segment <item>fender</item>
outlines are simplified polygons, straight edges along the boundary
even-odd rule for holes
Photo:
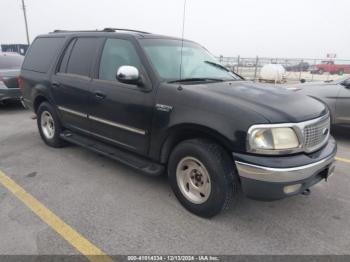
[[[205,126],[193,124],[179,124],[168,129],[165,136],[163,140],[159,143],[161,146],[156,154],[159,155],[158,161],[162,163],[166,163],[171,152],[174,147],[180,142],[188,139],[195,138],[204,138],[212,140],[219,144],[226,150],[231,153],[233,149],[232,144],[229,139],[224,136],[215,130],[211,128]]]
[[[252,124],[269,122],[264,117],[252,110],[248,110],[246,105],[238,100],[237,104],[225,96],[219,95],[214,96],[203,86],[191,86],[185,85],[180,88],[163,82],[158,90],[154,111],[148,156],[155,161],[165,161],[174,145],[182,140],[200,136],[212,139],[219,143],[227,150],[231,152],[246,152],[246,139],[247,131]]]

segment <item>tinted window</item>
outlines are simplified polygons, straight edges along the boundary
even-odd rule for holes
[[[64,41],[64,38],[59,38],[37,38],[33,43],[29,49],[26,55],[23,65],[23,69],[39,72],[46,73],[48,70],[53,60],[59,52],[62,45]]]
[[[141,64],[139,58],[133,45],[130,41],[126,40],[118,39],[107,39],[101,57],[99,75],[99,79],[108,80],[116,80],[116,73],[119,67],[124,65],[128,65],[136,67],[140,70],[140,66]]]
[[[66,72],[67,64],[73,47],[75,43],[75,39],[73,40],[72,40],[69,44],[66,49],[60,65],[60,67],[58,71],[58,72],[62,72],[62,73]]]
[[[0,57],[0,69],[19,69],[23,61],[24,57],[20,55],[8,54],[1,54]]]
[[[67,67],[67,73],[74,74],[76,74],[84,76],[89,76],[90,74],[90,70],[95,54],[98,42],[98,38],[78,38],[71,53]]]

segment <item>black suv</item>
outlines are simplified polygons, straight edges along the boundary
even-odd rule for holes
[[[330,121],[327,107],[317,100],[286,90],[257,84],[243,79],[220,65],[206,49],[191,41],[137,31],[116,29],[105,29],[100,31],[58,31],[37,37],[28,51],[21,70],[20,81],[24,104],[36,113],[40,135],[46,144],[53,147],[61,147],[68,142],[77,144],[119,161],[151,175],[159,175],[167,171],[172,189],[182,205],[195,214],[206,217],[215,216],[236,197],[239,187],[247,197],[263,200],[275,200],[300,193],[333,173],[336,144],[329,131]]]

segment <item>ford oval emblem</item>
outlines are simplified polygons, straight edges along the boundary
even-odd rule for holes
[[[325,136],[328,134],[329,130],[328,128],[324,128],[322,131],[322,134]]]

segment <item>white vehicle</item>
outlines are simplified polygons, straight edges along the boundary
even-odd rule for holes
[[[278,64],[267,64],[263,66],[260,71],[260,76],[259,80],[266,81],[270,82],[281,83],[285,81],[286,74],[286,70],[285,69],[282,65]]]

